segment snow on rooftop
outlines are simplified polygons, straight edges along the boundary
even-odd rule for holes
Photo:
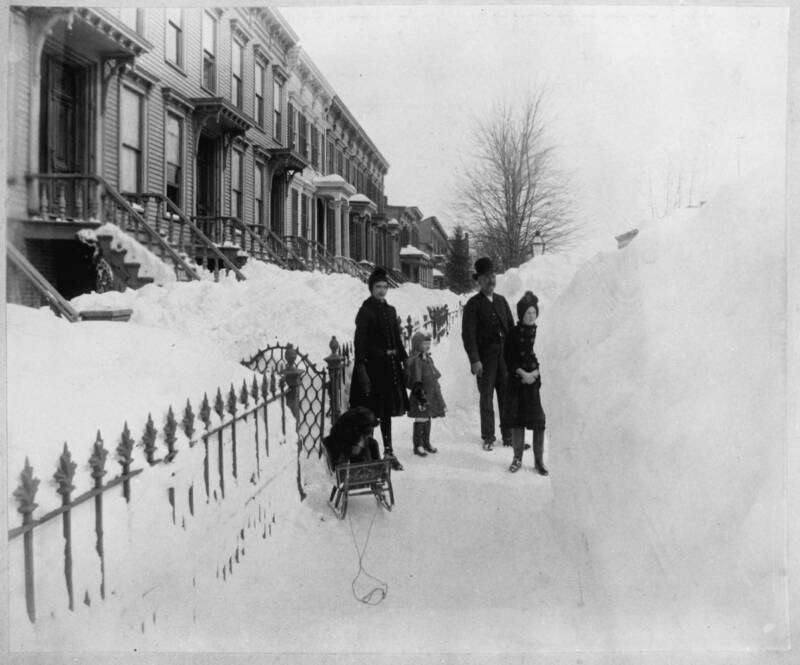
[[[419,256],[426,259],[430,258],[428,254],[423,251],[412,245],[406,245],[400,249],[400,256]]]

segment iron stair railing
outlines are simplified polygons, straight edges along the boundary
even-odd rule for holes
[[[44,297],[50,307],[57,315],[62,316],[71,322],[76,322],[80,320],[79,314],[72,306],[28,260],[13,244],[7,243],[7,256],[11,263],[31,282],[38,293]]]
[[[199,274],[145,219],[126,199],[101,176],[89,174],[58,174],[45,173],[29,175],[29,210],[40,219],[75,220],[112,223],[130,235],[161,260],[171,265],[178,279],[182,281],[200,280]]]
[[[238,281],[246,280],[244,274],[191,220],[177,205],[163,194],[151,193],[123,193],[125,198],[142,206],[146,213],[146,217],[162,237],[193,260],[200,260],[201,264],[207,267],[211,265],[216,279],[218,280],[220,265],[224,266],[226,270],[234,273]]]

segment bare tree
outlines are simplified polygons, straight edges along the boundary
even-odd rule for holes
[[[472,137],[475,151],[472,161],[464,168],[459,180],[457,192],[458,200],[457,207],[478,252],[492,257],[501,270],[518,266],[532,255],[534,241],[540,236],[548,253],[570,248],[579,237],[580,227],[572,215],[572,203],[566,174],[557,168],[554,158],[556,146],[548,141],[548,127],[543,116],[543,92],[539,92],[518,106],[497,105],[488,120],[476,122]]]
[[[676,159],[669,155],[665,156],[660,169],[647,168],[646,172],[651,220],[661,220],[676,209],[701,205],[707,193],[708,159],[702,147],[697,147],[689,159]]]

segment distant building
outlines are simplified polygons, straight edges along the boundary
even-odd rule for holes
[[[421,248],[423,214],[417,206],[386,205],[386,213],[398,221],[400,246],[399,256],[400,270],[403,279],[430,288],[434,288],[433,269],[433,263],[429,254]]]
[[[444,271],[446,262],[450,251],[450,242],[436,215],[425,218],[419,222],[419,248],[426,252],[430,258],[432,267],[433,287],[438,288],[447,288]]]

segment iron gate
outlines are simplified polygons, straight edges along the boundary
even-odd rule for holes
[[[291,344],[282,345],[278,344],[265,347],[247,360],[241,361],[243,365],[262,374],[268,374],[274,371],[283,377],[287,385],[287,402],[297,421],[298,439],[308,458],[314,450],[321,454],[321,441],[325,434],[325,419],[330,413],[326,407],[327,395],[329,389],[327,372],[325,368],[320,369],[302,353]]]

